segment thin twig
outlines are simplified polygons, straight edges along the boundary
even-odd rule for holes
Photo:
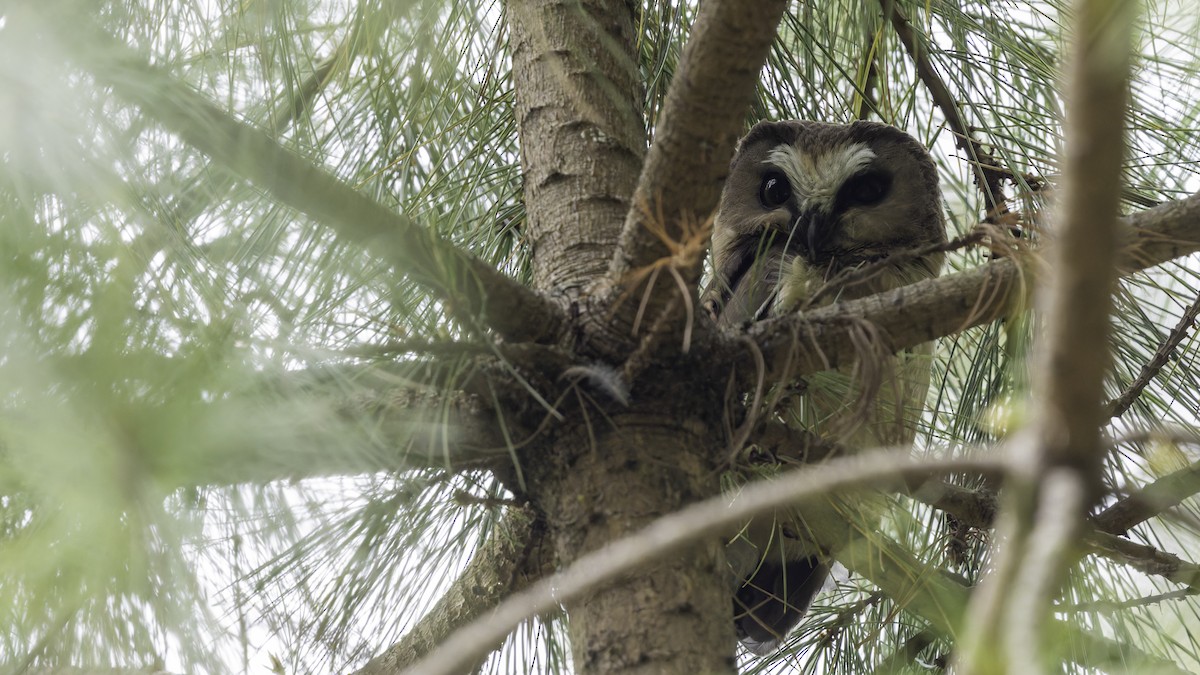
[[[958,147],[970,158],[975,177],[975,183],[989,201],[989,222],[999,218],[1008,212],[1007,199],[1002,183],[1007,174],[989,169],[999,163],[973,136],[954,97],[928,57],[929,51],[927,44],[917,33],[899,6],[892,0],[879,0],[884,13],[890,20],[894,30],[914,63],[919,78],[929,92],[934,103],[942,112]]]
[[[1200,445],[1200,429],[1177,426],[1165,426],[1160,428],[1148,429],[1141,429],[1130,431],[1112,439],[1111,446],[1115,446],[1144,444],[1154,442],[1162,442],[1186,445]]]
[[[1157,350],[1149,362],[1143,366],[1137,378],[1125,390],[1122,394],[1107,404],[1110,419],[1119,418],[1128,410],[1150,382],[1170,359],[1200,314],[1200,295],[1187,308],[1176,325]]]
[[[1169,601],[1189,598],[1197,594],[1196,590],[1189,588],[1122,601],[1102,601],[1068,604],[1062,604],[1055,607],[1056,613],[1089,612],[1107,612],[1115,614],[1130,609],[1147,606]]]
[[[856,91],[855,108],[855,118],[861,120],[867,120],[872,112],[879,114],[879,107],[875,92],[879,80],[878,57],[878,51],[880,44],[880,31],[874,31],[868,26],[864,26],[864,47],[865,75],[862,87]]]
[[[451,635],[433,654],[407,672],[434,675],[459,673],[523,620],[559,606],[651,560],[668,556],[704,538],[732,530],[754,516],[835,491],[884,484],[943,473],[965,471],[1003,472],[1005,464],[997,459],[969,458],[934,460],[913,460],[907,448],[841,459],[744,487],[732,501],[724,496],[713,498],[660,518],[637,533],[614,542],[604,548],[582,556],[566,569],[507,599],[488,616]]]

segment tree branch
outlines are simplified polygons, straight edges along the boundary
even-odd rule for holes
[[[846,539],[845,524],[823,524],[818,520],[810,520],[808,524],[817,543],[824,547],[839,549],[838,561],[882,590],[902,608],[926,621],[932,632],[951,638],[961,634],[962,621],[970,590],[939,570],[932,569],[914,557],[907,548],[878,532],[850,533],[850,546],[834,546]],[[1080,629],[1068,622],[1051,620],[1046,622],[1048,633],[1062,639],[1055,643],[1057,654],[1086,666],[1100,666],[1118,664],[1125,668],[1143,668],[1147,671],[1180,674],[1185,672],[1173,664],[1129,646]]]
[[[607,0],[514,0],[505,6],[509,26],[515,110],[520,142],[527,221],[525,231],[532,250],[533,285],[537,290],[562,293],[572,300],[608,267],[646,152],[646,128],[642,114],[643,86],[637,60],[634,9],[630,3]]]
[[[881,31],[875,29],[868,23],[864,23],[863,30],[863,64],[860,68],[858,74],[862,76],[862,85],[858,86],[857,77],[855,83],[855,93],[852,107],[855,119],[866,120],[873,114],[882,117],[876,92],[879,82],[879,49],[881,45]]]
[[[1200,567],[1173,554],[1119,537],[1128,529],[1160,512],[1159,507],[1148,513],[1148,505],[1153,504],[1165,508],[1173,499],[1175,503],[1200,492],[1200,462],[1198,464],[1165,477],[1144,489],[1156,493],[1154,498],[1143,499],[1142,491],[1123,500],[1093,519],[1091,527],[1084,535],[1084,544],[1090,552],[1129,566],[1144,573],[1193,587],[1200,587]],[[911,493],[910,497],[951,515],[973,528],[988,529],[994,526],[998,505],[994,495],[930,479]]]
[[[1116,419],[1123,415],[1171,357],[1178,346],[1186,336],[1200,313],[1200,296],[1185,311],[1178,322],[1147,364],[1143,366],[1136,380],[1130,384],[1122,394],[1106,405],[1110,419]]]
[[[523,589],[550,572],[549,556],[540,556],[543,535],[532,510],[527,508],[515,508],[509,510],[497,524],[489,539],[476,551],[465,569],[433,608],[395,644],[389,647],[352,675],[389,675],[403,671],[424,657],[455,631],[483,616],[505,598]],[[493,650],[501,645],[502,637],[491,646]]]
[[[458,673],[485,653],[521,621],[550,610],[608,582],[651,560],[671,555],[705,538],[733,531],[751,517],[835,491],[921,478],[940,473],[963,471],[1001,471],[1006,467],[997,460],[973,459],[913,460],[905,450],[888,453],[873,453],[833,460],[825,464],[747,486],[731,501],[727,496],[718,496],[660,518],[641,531],[596,551],[581,556],[567,569],[543,580],[504,601],[494,612],[455,633],[427,658],[407,672],[431,675]]]
[[[745,333],[757,343],[765,358],[771,382],[793,381],[796,377],[846,364],[858,356],[849,335],[858,325],[871,324],[888,340],[887,349],[898,351],[1004,317],[1014,292],[1026,292],[1033,281],[1014,259],[1004,259],[968,271],[912,284],[881,294],[755,323]],[[1123,243],[1119,265],[1122,274],[1129,274],[1200,250],[1200,195],[1192,195],[1124,218]],[[754,356],[736,337],[726,332],[722,347],[725,356],[732,360],[744,382],[749,382],[754,373]]]
[[[1054,272],[1047,288],[1045,310],[1047,333],[1041,346],[1034,387],[1037,396],[1035,432],[1042,441],[1034,446],[1042,459],[1030,466],[1032,480],[1048,466],[1061,466],[1076,471],[1085,482],[1089,505],[1103,494],[1100,480],[1103,455],[1101,438],[1103,381],[1111,363],[1108,340],[1113,291],[1116,283],[1115,264],[1120,238],[1119,205],[1122,165],[1125,153],[1124,130],[1130,60],[1132,11],[1118,12],[1101,0],[1076,0],[1076,22],[1066,126],[1065,181],[1058,222],[1050,239],[1049,254]]]
[[[884,659],[872,670],[871,675],[891,675],[902,672],[913,664],[922,652],[935,641],[936,635],[930,630],[921,630],[910,638],[890,655]]]
[[[1185,585],[1190,589],[1200,588],[1200,565],[1186,561],[1175,555],[1104,532],[1092,532],[1085,541],[1090,550],[1127,565],[1149,575],[1160,576],[1168,580]]]
[[[684,242],[691,234],[682,221],[705,222],[716,206],[737,138],[742,132],[758,79],[787,3],[781,0],[746,3],[732,0],[711,0],[702,3],[678,68],[672,80],[650,151],[646,157],[616,254],[610,267],[610,282],[620,283],[631,273],[674,255],[667,242]],[[653,317],[678,291],[674,284],[662,283],[646,292],[653,294],[648,303]],[[678,271],[693,289],[702,270],[702,255]],[[637,303],[626,303],[619,308],[623,325],[632,326]]]
[[[1200,461],[1187,467],[1164,476],[1113,504],[1093,518],[1098,530],[1119,535],[1177,505],[1200,492]]]
[[[1116,536],[1200,493],[1200,461],[1190,466],[1163,477],[1114,504],[1093,518],[1083,540],[1089,551],[1127,565],[1145,573],[1192,586],[1200,584],[1199,567],[1172,554]],[[992,529],[999,507],[997,496],[990,492],[972,489],[938,480],[924,480],[910,486],[906,496],[953,516],[972,528]],[[754,441],[770,462],[807,464],[840,455],[843,449],[804,430],[792,429],[782,424],[768,424]],[[1179,439],[1195,442],[1194,434]]]
[[[71,12],[75,2],[58,2],[50,9],[22,17],[34,19],[23,26],[46,33],[64,54],[171,131],[232,171],[270,193],[275,199],[331,227],[340,236],[359,245],[395,265],[396,269],[444,300],[456,316],[469,322],[478,320],[512,341],[543,341],[552,339],[566,320],[558,306],[401,215],[390,210],[282,146],[265,133],[239,121],[111,37],[88,23],[85,13]],[[87,40],[73,33],[88,32]]]
[[[896,34],[915,65],[918,77],[929,93],[934,103],[942,113],[952,133],[955,143],[970,161],[975,175],[975,183],[988,199],[989,223],[994,217],[1008,212],[1007,200],[1002,183],[1008,173],[997,169],[999,163],[974,137],[955,98],[930,61],[928,44],[917,33],[895,0],[879,0],[884,14],[890,21]]]
[[[1067,104],[1064,194],[1058,208],[1057,226],[1049,233],[1050,280],[1043,300],[1046,330],[1037,350],[1032,395],[1034,419],[1009,447],[1015,461],[1012,479],[1006,490],[1006,513],[997,528],[995,565],[972,600],[955,668],[982,675],[1037,670],[1045,655],[1056,650],[1045,627],[1051,605],[1073,562],[1072,545],[1084,535],[1086,513],[1103,496],[1102,467],[1105,454],[1101,436],[1103,381],[1111,362],[1108,340],[1117,259],[1121,235],[1118,215],[1134,13],[1133,4],[1101,0],[1076,0]]]
[[[313,385],[289,384],[270,392],[253,392],[202,405],[196,416],[213,421],[208,432],[200,436],[200,447],[172,448],[170,452],[146,453],[154,460],[154,471],[168,483],[181,486],[253,483],[428,468],[510,471],[515,464],[510,445],[526,440],[530,433],[506,415],[503,421],[485,400],[459,392],[444,394],[397,386],[359,387],[349,390],[337,382]],[[292,421],[284,428],[264,422],[281,416]]]
[[[1038,484],[1038,502],[1033,521],[1025,538],[1017,581],[1004,588],[1008,594],[1005,624],[999,631],[1005,638],[1004,650],[1009,672],[1037,672],[1041,669],[1047,645],[1045,638],[1048,625],[1052,620],[1049,610],[1071,566],[1077,559],[1076,545],[1082,529],[1082,515],[1086,505],[1089,486],[1081,473],[1059,466],[1052,466]]]
[[[999,506],[996,495],[986,490],[975,490],[943,481],[927,481],[909,494],[911,498],[951,515],[968,526],[980,529],[988,529],[993,526]]]

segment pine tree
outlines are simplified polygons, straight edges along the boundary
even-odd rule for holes
[[[0,9],[0,624],[0,672],[563,672],[930,672],[1186,672],[1200,669],[1198,584],[1200,392],[1192,327],[1200,310],[1200,178],[1200,12],[1177,0],[1006,3],[945,0],[655,3],[537,0],[396,3],[384,0],[198,2],[19,0]],[[728,331],[716,327],[701,303],[712,214],[736,139],[757,119],[891,122],[926,142],[940,167],[952,239],[942,279]],[[749,516],[798,505],[812,537],[843,569],[778,655],[759,659],[736,652],[724,546]],[[849,450],[778,421],[777,402],[828,368],[937,340],[927,410],[914,448]]]

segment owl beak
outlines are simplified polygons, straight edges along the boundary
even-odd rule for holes
[[[817,263],[826,251],[824,250],[830,239],[832,219],[819,208],[811,208],[801,213],[794,222],[790,239],[789,247],[796,251],[810,262]]]

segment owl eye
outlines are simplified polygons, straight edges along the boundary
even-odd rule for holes
[[[887,195],[891,186],[891,180],[889,176],[881,172],[869,172],[852,177],[839,191],[838,200],[846,206],[873,206],[882,201]]]
[[[773,171],[765,175],[760,186],[759,198],[764,207],[774,209],[787,202],[791,195],[791,188],[787,179],[782,173]]]

